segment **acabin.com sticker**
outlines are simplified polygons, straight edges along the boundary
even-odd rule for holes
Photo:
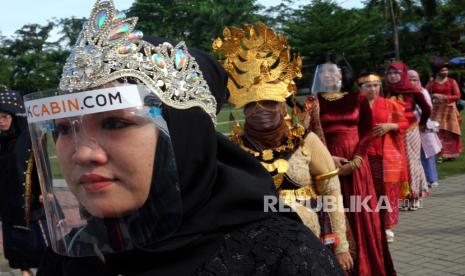
[[[29,123],[85,115],[114,110],[124,109],[128,108],[139,107],[143,105],[137,85],[127,85],[125,86],[120,86],[81,92],[62,95],[27,101],[25,103],[27,119]]]

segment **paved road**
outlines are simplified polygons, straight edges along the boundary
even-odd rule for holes
[[[396,231],[396,241],[390,245],[391,251],[399,276],[412,276],[421,275],[436,276],[465,275],[465,174],[447,178],[441,181],[439,187],[432,190],[431,197],[423,201],[424,208],[417,211],[406,211],[400,213],[400,223]],[[15,275],[21,275],[17,269],[12,272],[0,251],[0,276]]]
[[[414,211],[401,212],[399,225],[396,231],[396,241],[391,244],[390,248],[399,276],[434,275],[434,276],[465,275],[465,175],[459,175],[442,180],[439,187],[432,190],[430,198],[423,201],[424,208]]]

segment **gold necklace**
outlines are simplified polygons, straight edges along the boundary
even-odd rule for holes
[[[322,97],[329,101],[335,101],[340,99],[344,97],[349,92],[324,92],[326,93],[322,93]]]
[[[287,137],[287,143],[283,145],[273,148],[265,149],[259,152],[252,149],[244,145],[242,137],[241,137],[244,132],[240,125],[236,124],[233,128],[231,135],[231,139],[234,143],[239,145],[243,149],[255,157],[261,157],[265,161],[273,160],[274,156],[273,152],[282,152],[287,150],[291,150],[295,148],[296,144],[298,144],[302,137],[305,133],[305,129],[299,124],[297,124],[290,128]],[[296,143],[292,142],[296,137],[297,139]]]

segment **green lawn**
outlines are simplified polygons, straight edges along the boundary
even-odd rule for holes
[[[244,116],[243,114],[243,110],[242,108],[238,109],[233,108],[230,104],[225,104],[222,108],[221,112],[218,114],[218,118],[217,119],[218,123],[216,129],[220,132],[226,135],[227,135],[231,132],[231,128],[230,115],[232,113],[236,121],[238,121],[242,122]]]
[[[440,180],[448,176],[459,174],[465,174],[465,155],[463,152],[456,160],[452,161],[447,161],[441,164],[437,164],[437,168]],[[462,135],[462,144],[464,147],[465,143],[464,135],[465,133],[465,112],[461,112],[462,119],[462,123],[461,127]]]
[[[46,141],[50,162],[50,166],[52,171],[52,175],[54,179],[59,179],[63,178],[59,167],[58,162],[56,155],[56,153],[55,144],[51,133],[48,133],[47,136],[47,143]]]

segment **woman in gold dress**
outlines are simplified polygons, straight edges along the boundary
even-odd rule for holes
[[[236,123],[232,133],[232,140],[246,151],[255,156],[272,176],[281,199],[298,213],[304,224],[320,237],[323,243],[333,249],[339,262],[344,270],[352,270],[353,262],[346,237],[345,217],[343,212],[339,180],[337,176],[338,171],[330,154],[319,138],[312,131],[306,135],[303,126],[298,123],[298,111],[294,96],[296,89],[293,79],[301,76],[301,59],[297,56],[291,58],[290,49],[285,37],[276,33],[261,22],[255,26],[247,25],[243,28],[225,28],[223,32],[224,38],[217,38],[213,44],[214,50],[225,58],[221,61],[229,76],[228,87],[230,93],[229,101],[237,108],[243,108],[245,117],[244,128]],[[294,102],[294,108],[289,116],[286,101]],[[323,210],[314,210],[318,205],[318,199],[321,199]]]

